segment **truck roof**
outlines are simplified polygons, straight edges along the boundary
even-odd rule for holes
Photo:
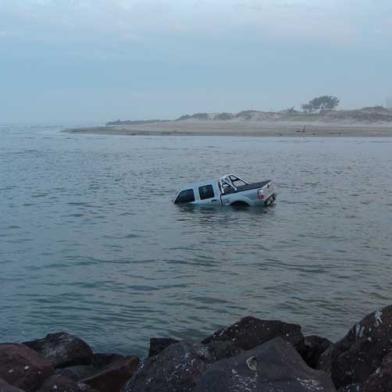
[[[184,190],[190,188],[198,187],[207,185],[218,182],[218,179],[207,179],[205,180],[201,180],[194,182],[186,184],[183,186],[182,186],[181,190]]]

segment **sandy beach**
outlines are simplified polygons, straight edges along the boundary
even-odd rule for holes
[[[392,136],[392,123],[338,122],[329,122],[311,121],[307,122],[291,121],[243,121],[191,120],[185,120],[183,121],[169,121],[149,122],[138,124],[126,124],[86,128],[66,129],[65,132],[91,134],[114,135],[169,135],[194,136],[198,135],[203,136],[237,136],[260,137],[269,137],[273,136],[294,137],[314,136],[319,137],[337,136],[348,137],[387,137]]]

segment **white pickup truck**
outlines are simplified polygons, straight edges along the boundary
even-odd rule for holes
[[[276,199],[276,193],[274,185],[271,180],[254,183],[250,183],[232,174],[224,176],[217,180],[208,180],[190,184],[184,186],[182,190],[178,192],[174,200],[175,204],[219,205],[226,206],[267,206],[272,204]]]

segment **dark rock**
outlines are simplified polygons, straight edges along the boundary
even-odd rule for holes
[[[295,346],[297,350],[309,367],[316,368],[319,362],[319,360],[323,352],[325,352],[333,344],[328,339],[313,335],[312,336],[308,336],[303,339],[300,343]]]
[[[304,337],[303,337],[300,326],[295,324],[290,324],[279,321],[271,320],[261,320],[250,316],[242,319],[238,322],[226,328],[217,331],[209,337],[203,340],[202,344],[210,344],[211,342],[222,341],[230,341],[234,346],[243,350],[249,350],[270,340],[276,337],[280,337],[294,345],[295,345],[302,341]]]
[[[96,374],[102,371],[107,367],[108,367],[116,362],[127,359],[122,355],[116,354],[98,353],[94,353],[91,358],[91,365],[83,365],[71,366],[57,369],[56,374],[64,376],[74,381],[79,381],[83,379],[91,377]]]
[[[363,385],[363,389],[361,389],[361,392],[392,392],[392,352],[389,352],[383,359],[381,366],[367,379]]]
[[[123,360],[130,357],[127,357],[123,355],[112,353],[94,353],[91,360],[91,365],[98,369],[102,369],[118,361]]]
[[[12,386],[6,382],[2,379],[0,377],[0,392],[24,392],[24,391],[16,387]]]
[[[149,353],[148,357],[151,357],[158,354],[170,345],[179,342],[178,340],[169,338],[151,338],[150,341]]]
[[[61,376],[65,377],[74,381],[77,382],[81,380],[92,376],[97,373],[101,370],[101,368],[97,369],[97,368],[91,365],[81,365],[77,366],[73,366],[64,368],[60,368],[55,371],[55,374]]]
[[[39,388],[45,379],[49,377],[54,371],[51,362],[42,357],[37,353],[26,346],[22,344],[0,344],[0,377],[8,383],[18,388],[23,389],[27,392],[33,391]]]
[[[246,392],[334,392],[335,388],[329,376],[325,373],[308,367],[291,344],[281,338],[276,338],[252,350],[244,352],[234,357],[216,362],[209,367],[199,379],[193,392],[225,392],[229,391]]]
[[[84,341],[77,337],[61,331],[60,333],[48,334],[45,338],[23,343],[40,354],[44,357],[52,361],[52,362],[56,368],[77,365],[82,365],[91,363],[93,353],[90,347]]]
[[[362,385],[360,384],[351,384],[344,387],[340,388],[339,388],[338,392],[363,392]]]
[[[209,352],[207,347],[199,344],[193,344],[186,342],[180,342],[171,345],[157,355],[147,359],[128,383],[124,389],[124,392],[189,392],[193,390],[200,376],[205,370],[209,361],[213,360]]]
[[[328,349],[321,355],[318,368],[329,371],[337,388],[352,384],[363,384],[373,372],[381,365],[383,358],[388,352],[392,350],[392,306],[389,306],[379,311],[374,312],[368,315],[353,327],[343,339]]]
[[[133,375],[136,371],[139,366],[140,362],[137,357],[128,357],[130,358],[121,359],[113,363],[108,367],[99,373],[86,379],[81,382],[90,386],[100,392],[119,392],[124,385]]]
[[[86,386],[77,383],[63,376],[58,375],[54,375],[47,379],[41,387],[37,392],[87,392],[89,391]]]
[[[230,341],[212,341],[205,346],[208,348],[209,356],[209,361],[212,362],[237,355],[244,351],[236,346]]]

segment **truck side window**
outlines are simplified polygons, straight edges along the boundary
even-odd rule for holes
[[[189,189],[181,191],[175,201],[176,204],[188,203],[193,202],[195,201],[195,197],[193,189]]]
[[[200,199],[202,200],[212,198],[214,197],[214,191],[212,185],[207,185],[199,187],[199,189]]]

